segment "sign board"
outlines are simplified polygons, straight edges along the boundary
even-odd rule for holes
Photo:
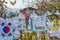
[[[46,14],[44,14],[40,16],[37,16],[36,20],[33,20],[33,21],[32,25],[33,23],[32,27],[33,25],[32,30],[35,31],[43,31],[47,30],[46,23]]]

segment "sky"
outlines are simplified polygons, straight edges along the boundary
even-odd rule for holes
[[[16,0],[16,4],[13,6],[10,4],[10,0],[5,0],[5,1],[9,3],[5,4],[7,7],[12,8],[16,8],[21,9],[29,7],[33,5],[35,4],[32,4],[37,2],[37,0]],[[15,0],[11,0],[13,3],[14,1]],[[32,1],[33,1],[33,2],[32,3]]]
[[[24,5],[23,0],[16,0],[16,3],[13,7],[10,3],[10,0],[5,0],[6,1],[9,3],[4,5],[8,6],[6,7],[13,8],[20,8],[18,9],[26,8],[26,4],[28,3],[25,3]],[[13,2],[15,0],[11,0]]]

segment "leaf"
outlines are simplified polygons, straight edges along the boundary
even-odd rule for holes
[[[46,7],[46,9],[50,11],[51,12],[54,10],[55,13],[57,9],[56,10],[56,5],[52,4],[47,4]]]
[[[50,0],[50,2],[56,2],[56,0]]]
[[[46,10],[43,6],[39,6],[38,10],[39,8],[39,10],[44,12],[45,14]]]
[[[47,10],[46,11],[45,7],[41,6],[39,6],[36,14],[39,15],[40,15],[44,14]]]
[[[10,1],[10,4],[15,5],[16,1],[16,0],[14,2]]]
[[[57,5],[57,9],[60,13],[60,3],[58,3]]]

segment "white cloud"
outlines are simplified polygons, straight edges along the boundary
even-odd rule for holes
[[[16,3],[13,7],[10,3],[10,0],[6,0],[8,3],[9,4],[4,4],[8,7],[11,8],[15,9],[13,8],[21,9],[25,8],[30,7],[32,6],[33,7],[32,5],[36,5],[34,3],[38,2],[35,0],[36,1],[32,0],[16,0]],[[11,0],[13,2],[15,0]],[[32,3],[32,1],[33,1],[33,2]],[[37,6],[34,6],[35,7]]]
[[[16,3],[13,7],[10,3],[10,0],[5,0],[9,3],[4,5],[8,6],[6,7],[13,8],[17,8],[21,9],[25,8],[25,5],[24,5],[22,0],[16,0]],[[13,2],[15,0],[11,1]]]

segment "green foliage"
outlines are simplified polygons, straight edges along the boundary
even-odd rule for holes
[[[58,3],[57,5],[57,9],[60,13],[60,3]]]
[[[41,6],[40,5],[38,9],[44,13],[48,10],[45,9],[45,7]]]
[[[48,9],[51,13],[54,9],[54,13],[56,10],[56,5],[51,4],[47,4],[46,8],[47,6],[47,11]]]
[[[56,0],[50,0],[50,2],[56,2]]]

